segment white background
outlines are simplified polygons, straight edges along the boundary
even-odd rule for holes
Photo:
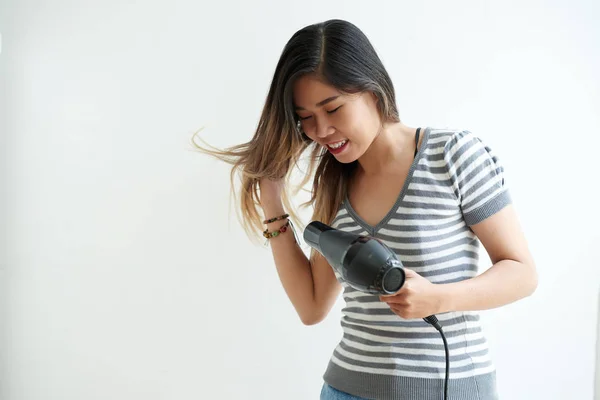
[[[540,286],[532,298],[482,314],[496,363],[501,399],[592,399],[594,391],[599,276],[598,156],[600,127],[600,7],[597,1],[410,2],[314,1],[293,2],[241,1],[66,1],[5,0],[0,6],[2,49],[0,56],[2,195],[0,294],[0,398],[4,400],[317,399],[323,371],[340,336],[341,298],[323,324],[302,326],[279,282],[269,249],[249,242],[236,220],[234,204],[229,204],[229,166],[194,151],[189,141],[193,132],[205,125],[202,138],[220,147],[241,143],[252,137],[279,54],[290,36],[303,26],[331,18],[349,19],[369,36],[394,81],[401,116],[406,125],[468,129],[479,135],[496,151],[507,171],[507,180],[540,271]]]

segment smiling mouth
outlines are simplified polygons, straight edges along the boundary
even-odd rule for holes
[[[337,142],[328,144],[326,146],[331,149],[338,149],[340,148],[347,143],[348,139]]]

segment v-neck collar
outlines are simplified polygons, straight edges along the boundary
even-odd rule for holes
[[[412,179],[412,177],[427,145],[430,134],[431,127],[426,127],[423,133],[422,141],[417,153],[410,167],[409,171],[402,188],[393,206],[377,225],[373,226],[364,221],[356,212],[350,203],[347,192],[343,203],[349,215],[361,226],[361,227],[367,231],[369,235],[373,235],[390,220],[404,199],[407,189]]]

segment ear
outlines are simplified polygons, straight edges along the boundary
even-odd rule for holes
[[[376,105],[379,101],[379,98],[378,97],[374,92],[370,92],[370,94],[372,98]]]

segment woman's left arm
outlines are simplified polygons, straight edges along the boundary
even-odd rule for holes
[[[496,308],[516,301],[532,294],[537,286],[537,275],[536,268],[513,206],[509,204],[496,213],[471,227],[488,253],[493,264],[487,271],[475,277],[460,282],[436,284],[409,269],[405,269],[406,280],[402,288],[395,294],[379,296],[381,301],[388,303],[393,312],[405,319],[423,318],[429,315],[455,311],[476,311]]]
[[[487,271],[473,278],[458,282],[436,285],[439,298],[440,312],[455,311],[475,311],[496,308],[514,302],[530,295],[536,290],[538,281],[536,267],[513,205],[509,204],[498,212],[471,227],[486,250],[493,264]]]
[[[493,264],[487,271],[475,277],[452,283],[434,283],[406,267],[406,279],[402,288],[396,294],[380,296],[381,301],[387,302],[395,313],[404,318],[421,318],[434,314],[453,311],[477,311],[495,308],[514,302],[530,295],[536,290],[538,278],[535,265],[504,180],[504,169],[489,147],[469,131],[461,131],[454,134],[445,145],[443,153],[450,187],[457,196],[465,223],[469,225],[487,252]]]

